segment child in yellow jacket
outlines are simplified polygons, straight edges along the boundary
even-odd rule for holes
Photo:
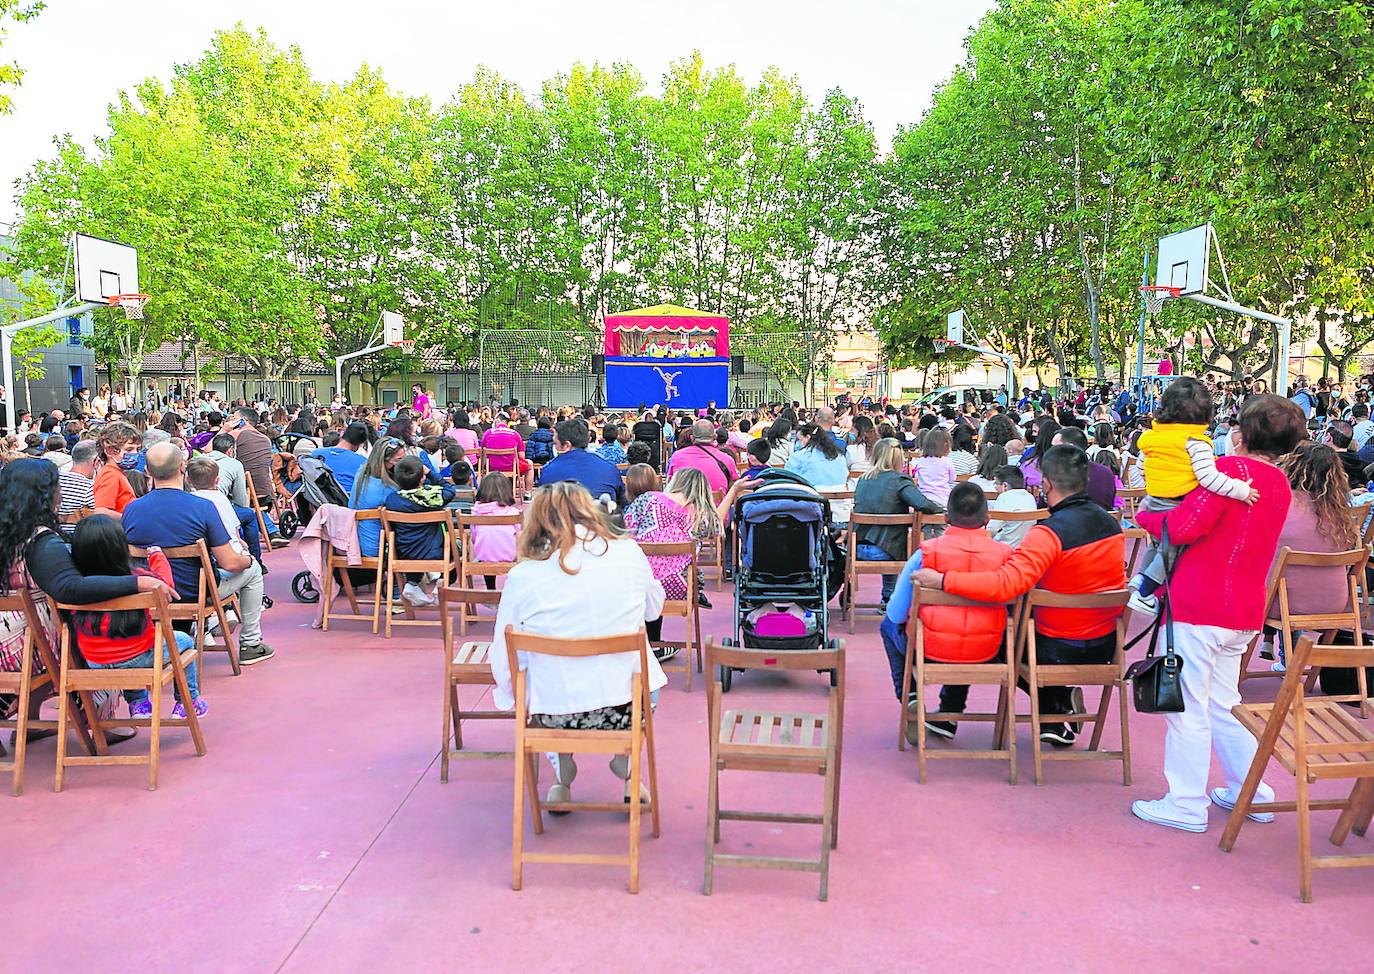
[[[1142,505],[1144,511],[1164,511],[1177,507],[1185,495],[1200,488],[1252,505],[1259,495],[1249,482],[1227,476],[1216,468],[1214,448],[1206,430],[1214,412],[1213,398],[1202,382],[1187,376],[1172,381],[1163,394],[1153,427],[1139,437],[1138,446],[1143,456],[1147,495]],[[1167,556],[1171,560],[1177,556],[1177,547],[1153,547],[1138,574],[1131,581],[1133,610],[1154,613],[1158,608],[1154,593],[1163,582]]]

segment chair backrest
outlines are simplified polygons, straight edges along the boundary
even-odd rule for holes
[[[906,550],[908,558],[914,553],[920,514],[915,511],[903,514],[868,514],[855,512],[851,513],[848,523],[849,527],[846,533],[846,545],[850,558],[853,559],[857,546],[857,527],[862,525],[894,527],[904,527],[907,533]]]
[[[973,600],[937,589],[932,589],[917,585],[912,586],[912,602],[907,624],[908,642],[915,647],[925,639],[918,609],[933,606],[975,608],[996,608],[1004,610],[1011,610],[1008,617],[1009,627],[1006,635],[1010,637],[1015,635],[1015,625],[1019,617],[1020,597],[1005,603]]]
[[[149,612],[152,617],[156,631],[161,634],[165,647],[176,647],[175,633],[172,627],[171,605],[169,591],[164,587],[159,587],[151,591],[95,603],[80,605],[54,601],[55,608],[64,613],[88,612],[101,613],[130,610],[141,610]],[[64,626],[62,635],[64,647],[71,632],[71,626]]]
[[[1270,575],[1270,603],[1277,594],[1281,619],[1286,628],[1350,629],[1355,635],[1355,642],[1361,642],[1361,600],[1359,591],[1363,578],[1363,567],[1369,562],[1369,550],[1363,547],[1341,552],[1301,552],[1284,545],[1280,550]],[[1287,570],[1295,567],[1324,568],[1345,568],[1347,573],[1348,607],[1342,611],[1323,613],[1294,613],[1290,611]]]
[[[44,626],[31,592],[26,588],[21,588],[13,592],[0,596],[0,612],[10,612],[22,615],[25,621],[26,635],[32,639],[34,647],[41,662],[55,681],[57,674],[54,647],[49,643]],[[19,673],[9,674],[17,678]]]
[[[387,547],[391,554],[392,561],[441,561],[449,565],[455,560],[454,547],[446,538],[443,546],[443,556],[437,559],[408,559],[400,556],[395,535],[396,527],[402,525],[418,525],[439,524],[450,537],[454,532],[453,519],[454,511],[448,508],[410,513],[396,512],[383,508],[381,512],[382,530],[389,538]]]
[[[1018,522],[1037,522],[1048,519],[1050,515],[1049,509],[1038,509],[1031,511],[989,511],[989,521]]]
[[[812,650],[784,651],[721,646],[710,639],[706,652],[706,667],[709,672],[718,672],[718,667],[726,666],[739,670],[761,669],[791,671],[835,670],[839,674],[838,685],[843,687],[844,657],[844,643],[840,639],[833,648],[821,648]],[[718,680],[714,685],[720,687]]]
[[[1130,589],[1119,589],[1088,593],[1058,593],[1035,587],[1024,597],[1022,617],[1017,629],[1025,639],[1035,629],[1030,617],[1035,608],[1082,609],[1121,609],[1116,615],[1115,631],[1118,657],[1123,653],[1127,621],[1126,607],[1131,597]]]
[[[208,545],[204,539],[197,539],[194,544],[161,548],[161,552],[169,561],[178,560],[197,560],[200,565],[198,584],[197,605],[206,606],[210,583],[210,579],[216,578],[214,564],[210,556]],[[135,559],[146,560],[149,555],[148,549],[130,544],[128,547],[130,558]],[[178,595],[183,599],[187,598],[189,593],[179,591]]]
[[[1140,556],[1151,544],[1151,537],[1144,529],[1136,527],[1123,528],[1126,554],[1125,566],[1128,577],[1134,575]]]
[[[60,524],[67,525],[75,525],[87,517],[91,516],[95,513],[93,508],[82,508],[60,515],[58,519]]]
[[[683,600],[668,600],[682,602],[675,614],[688,617],[695,608],[699,583],[699,570],[696,559],[697,543],[691,540],[679,542],[637,542],[646,556],[670,557],[677,556],[686,557],[685,575],[687,586],[687,598]]]
[[[648,672],[648,643],[646,631],[642,628],[635,632],[589,637],[556,637],[523,632],[509,625],[504,630],[509,670],[515,683],[516,718],[523,723],[527,718],[527,703],[525,689],[526,673],[519,667],[518,653],[526,653],[566,659],[637,653],[639,662],[635,685],[641,689],[648,686],[645,678]]]
[[[478,605],[499,605],[503,593],[498,590],[467,588],[455,585],[441,587],[438,591],[439,602],[442,611],[446,614],[462,604],[472,608]]]

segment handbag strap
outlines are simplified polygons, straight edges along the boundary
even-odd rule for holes
[[[1171,590],[1171,579],[1181,553],[1175,548],[1172,561],[1165,560],[1164,586],[1165,592],[1161,608],[1164,621],[1166,656],[1175,656],[1175,648]],[[1169,534],[1167,524],[1167,517],[1162,521],[1161,538],[1161,544],[1167,548],[1169,544]]]

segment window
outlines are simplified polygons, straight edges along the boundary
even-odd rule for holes
[[[393,389],[383,389],[381,393],[381,404],[386,406],[395,405],[399,400],[399,394],[397,390]]]
[[[78,317],[70,317],[66,319],[67,332],[68,336],[67,341],[68,346],[80,347],[83,343],[82,339],[81,324],[81,319]]]

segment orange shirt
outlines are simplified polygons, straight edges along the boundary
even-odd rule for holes
[[[135,498],[133,490],[122,470],[115,464],[106,462],[100,469],[95,478],[93,486],[94,503],[95,507],[113,510],[122,515],[126,506]]]

